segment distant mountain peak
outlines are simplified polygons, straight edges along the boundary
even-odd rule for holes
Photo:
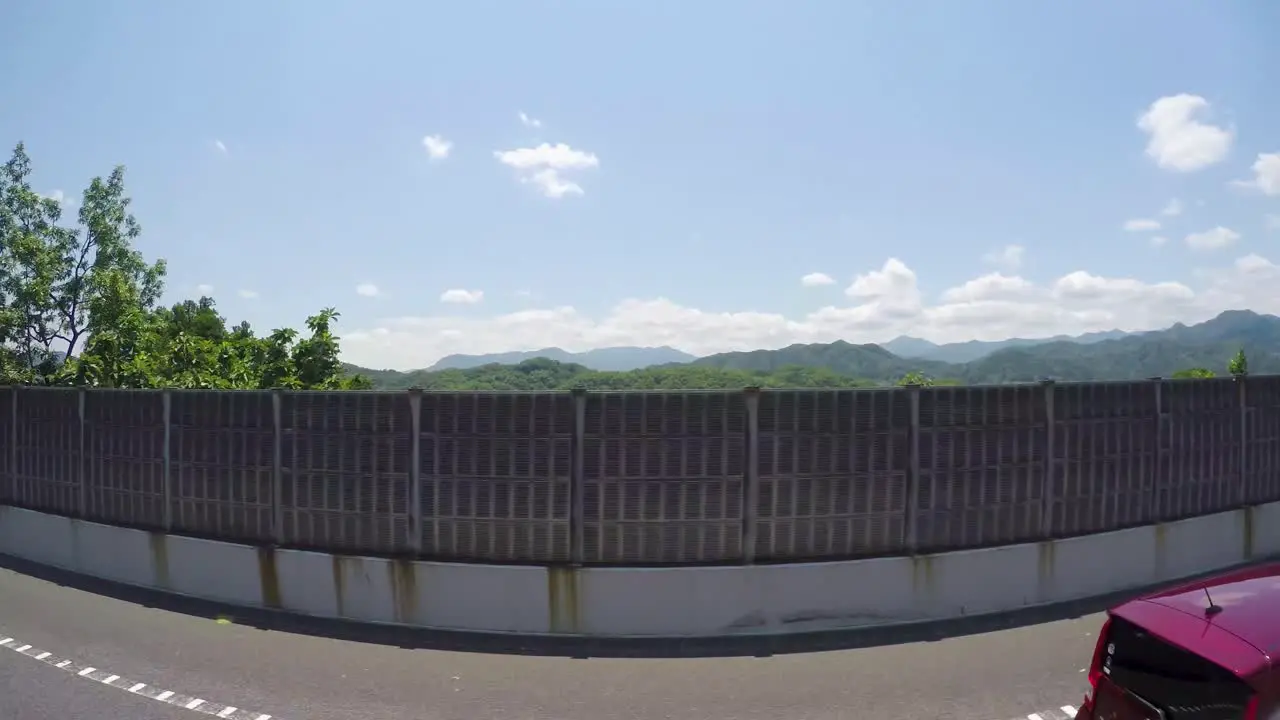
[[[443,358],[427,369],[433,371],[452,369],[468,369],[490,364],[516,365],[527,360],[542,358],[564,363],[578,364],[593,370],[612,371],[623,371],[664,364],[690,362],[695,356],[667,346],[651,347],[620,346],[594,349],[578,353],[569,352],[557,347],[550,347],[534,350],[472,355],[453,354]]]

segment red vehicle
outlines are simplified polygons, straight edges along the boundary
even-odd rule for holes
[[[1269,564],[1183,585],[1130,601],[1110,610],[1099,636],[1088,675],[1089,688],[1076,720],[1280,720],[1280,564]]]

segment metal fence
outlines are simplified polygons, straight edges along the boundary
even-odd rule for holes
[[[258,544],[478,562],[617,564],[747,563],[866,557],[976,547],[1098,532],[1280,500],[1280,376],[1250,378],[978,387],[836,390],[574,393],[335,393],[148,391],[0,388],[0,503],[109,523]]]

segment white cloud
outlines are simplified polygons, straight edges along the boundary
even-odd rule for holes
[[[1137,123],[1138,128],[1149,135],[1146,153],[1162,169],[1180,172],[1193,172],[1222,161],[1227,156],[1233,141],[1232,131],[1198,120],[1196,116],[1208,111],[1209,103],[1205,98],[1185,93],[1158,99],[1142,114]]]
[[[1035,287],[1030,282],[1019,276],[1009,276],[996,272],[968,281],[962,285],[946,290],[941,296],[944,303],[973,303],[998,300],[1017,300],[1027,297]]]
[[[1184,208],[1180,200],[1174,198],[1169,201],[1161,211],[1161,215],[1173,217],[1181,214]]]
[[[214,140],[214,147],[219,153],[224,154],[228,154],[228,149],[226,145],[220,140]]]
[[[593,153],[577,150],[563,143],[553,145],[543,143],[535,147],[494,152],[494,156],[501,163],[515,169],[521,181],[537,186],[546,197],[553,198],[583,194],[583,188],[575,182],[564,178],[563,173],[592,169],[599,166],[599,158]]]
[[[457,304],[476,304],[483,300],[484,294],[482,290],[450,289],[442,293],[439,300],[444,303]]]
[[[819,272],[814,272],[803,276],[800,281],[803,287],[814,287],[830,285],[835,283],[835,280],[827,274]]]
[[[563,179],[555,169],[542,169],[526,177],[522,180],[536,185],[546,197],[557,199],[569,195],[583,195],[584,191],[578,183]]]
[[[1151,246],[1156,247],[1161,247],[1167,244],[1168,238],[1164,236],[1152,236],[1149,240]]]
[[[363,283],[356,286],[355,290],[358,295],[366,297],[374,297],[379,295],[380,291],[377,285],[372,283]]]
[[[1152,219],[1132,219],[1125,222],[1123,226],[1124,230],[1130,232],[1143,232],[1159,230],[1161,226],[1159,221]]]
[[[237,295],[244,299],[255,299],[259,297],[259,293],[257,291],[246,289],[239,289]]]
[[[1254,174],[1253,179],[1233,181],[1233,185],[1244,188],[1255,190],[1269,196],[1275,196],[1280,195],[1280,153],[1264,153],[1259,155],[1251,167]]]
[[[521,110],[518,114],[519,119],[524,126],[532,128],[540,128],[542,124],[541,120],[531,117]]]
[[[987,263],[1012,271],[1018,270],[1021,266],[1024,258],[1025,248],[1020,245],[1012,244],[1006,246],[1000,250],[986,254],[983,259]]]
[[[208,296],[212,294],[214,290],[214,286],[210,284],[198,284],[196,288],[197,293],[202,296]]]
[[[596,167],[600,164],[597,156],[592,153],[576,150],[563,143],[553,145],[543,143],[535,147],[495,152],[495,157],[504,164],[519,170],[527,170],[546,167],[558,170],[577,170]]]
[[[486,318],[450,313],[433,316],[391,318],[343,334],[344,360],[368,366],[405,368],[424,367],[448,353],[481,353],[555,346],[572,351],[619,345],[674,346],[696,354],[786,346],[798,342],[883,342],[903,333],[939,342],[1049,336],[1113,329],[1138,330],[1166,327],[1175,322],[1201,322],[1228,308],[1250,308],[1259,312],[1280,314],[1280,267],[1259,255],[1246,255],[1231,263],[1195,274],[1193,283],[1099,276],[1087,271],[1072,272],[1044,285],[1001,273],[988,274],[939,293],[936,303],[924,303],[914,272],[899,260],[889,260],[878,270],[860,275],[849,289],[851,302],[794,316],[764,311],[720,312],[684,306],[669,298],[625,299],[598,316],[567,306],[540,306]]]
[[[1185,242],[1188,247],[1197,250],[1214,250],[1224,248],[1233,244],[1240,238],[1240,234],[1228,228],[1220,226],[1198,233],[1186,235]]]
[[[453,147],[453,143],[445,139],[439,135],[429,135],[422,138],[422,143],[427,152],[430,159],[435,160],[442,160],[448,157]]]

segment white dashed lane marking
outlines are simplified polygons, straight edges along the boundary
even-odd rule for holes
[[[132,681],[91,666],[77,664],[73,660],[58,658],[51,653],[19,642],[12,638],[0,635],[0,647],[80,677],[146,698],[187,709],[194,712],[209,715],[226,720],[272,720],[272,715],[244,710],[233,706],[212,703],[200,698],[152,687],[144,683]]]

